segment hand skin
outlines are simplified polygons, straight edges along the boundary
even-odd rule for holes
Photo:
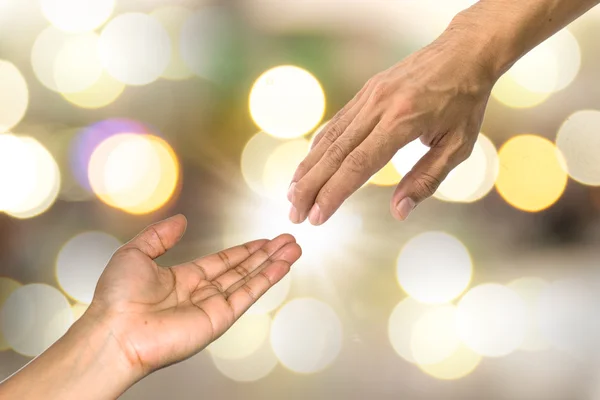
[[[292,222],[301,224],[307,217],[314,226],[326,222],[348,197],[358,189],[375,173],[386,165],[400,148],[418,138],[431,149],[400,182],[391,199],[391,214],[403,221],[417,205],[432,195],[450,172],[470,155],[478,136],[490,94],[495,83],[516,61],[543,41],[600,2],[596,0],[482,0],[456,16],[442,35],[431,44],[369,80],[359,93],[336,115],[314,140],[311,151],[295,171],[288,193],[288,199],[292,204],[289,217]]]
[[[301,250],[291,235],[283,235],[271,240],[259,240],[169,268],[159,267],[153,260],[162,255],[179,241],[186,229],[186,219],[180,214],[149,227],[115,253],[99,280],[92,303],[86,312],[59,341],[21,370],[0,385],[0,399],[71,399],[84,400],[117,398],[136,382],[156,370],[191,357],[219,337],[262,295],[289,272],[291,265],[301,256]]]

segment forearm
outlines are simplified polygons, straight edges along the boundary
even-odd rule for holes
[[[115,399],[137,380],[136,375],[124,356],[119,344],[111,335],[109,330],[94,322],[82,318],[58,341],[45,352],[17,373],[0,385],[0,398],[15,399],[78,399],[86,400]]]
[[[453,20],[448,29],[448,34],[458,34],[465,38],[468,46],[473,46],[479,53],[480,58],[485,62],[493,78],[497,79],[505,72],[520,58],[539,44],[598,4],[600,0],[482,0],[457,15]]]

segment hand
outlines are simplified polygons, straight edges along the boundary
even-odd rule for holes
[[[432,195],[449,172],[469,156],[477,139],[488,99],[495,80],[483,66],[484,61],[473,43],[468,43],[451,31],[428,46],[370,80],[362,89],[330,122],[316,138],[310,152],[295,172],[287,195],[291,203],[290,220],[295,223],[303,222],[307,217],[314,226],[326,222],[348,197],[359,188],[375,173],[386,165],[400,148],[418,138],[431,149],[400,182],[392,198],[391,211],[396,218],[404,220],[416,205]]]
[[[140,377],[160,368],[185,359],[197,353],[223,334],[255,301],[289,272],[291,266],[300,256],[301,250],[291,235],[282,235],[273,240],[258,240],[189,262],[167,268],[158,266],[154,260],[173,247],[183,235],[186,227],[186,219],[179,215],[149,227],[114,254],[99,281],[93,301],[84,317],[90,317],[110,327],[113,336]]]

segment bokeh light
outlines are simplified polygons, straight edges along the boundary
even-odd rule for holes
[[[397,278],[400,285],[410,296],[424,303],[440,304],[448,302],[459,296],[469,285],[472,274],[472,262],[468,250],[457,238],[446,233],[433,231],[421,234],[413,238],[404,245],[397,260]]]
[[[241,160],[241,172],[246,183],[252,190],[258,194],[263,195],[267,192],[263,178],[265,171],[266,162],[275,149],[285,142],[275,138],[263,132],[257,132],[246,144],[242,153]]]
[[[498,176],[500,167],[498,153],[496,148],[492,141],[486,136],[484,134],[480,134],[476,143],[476,146],[480,147],[486,159],[484,179],[480,186],[469,196],[464,199],[465,202],[473,202],[481,199],[487,195],[494,187],[496,180]]]
[[[43,284],[29,284],[21,287],[13,292],[5,302],[0,314],[2,333],[6,341],[14,351],[25,356],[34,357],[39,355],[63,335],[73,323],[73,314],[69,303],[62,293],[53,287]]]
[[[212,356],[220,359],[231,360],[236,360],[245,358],[251,355],[261,348],[264,343],[268,341],[269,334],[271,326],[271,317],[265,314],[244,314],[235,324],[218,339],[207,347]]]
[[[534,135],[520,135],[514,137],[503,145],[499,152],[500,170],[496,183],[496,187],[499,193],[509,204],[523,211],[534,212],[543,210],[551,206],[560,198],[566,187],[568,178],[564,168],[564,160],[559,152],[552,142],[542,137]]]
[[[125,88],[124,84],[111,77],[108,73],[102,72],[100,78],[91,86],[82,91],[71,93],[61,93],[62,96],[69,102],[81,108],[90,109],[96,109],[101,108],[113,103],[123,92]]]
[[[263,175],[263,182],[266,190],[265,194],[274,200],[287,201],[286,195],[292,178],[295,171],[300,162],[305,158],[309,150],[308,141],[304,139],[298,139],[292,141],[286,142],[275,148],[269,156],[265,164]]]
[[[482,356],[495,357],[505,356],[518,349],[522,344],[525,338],[527,323],[527,316],[525,304],[518,294],[505,286],[497,284],[482,284],[468,291],[459,302],[457,308],[457,332],[462,341],[471,349]]]
[[[29,93],[26,81],[21,73],[14,64],[0,59],[0,133],[8,131],[19,123],[22,119],[27,111],[29,100]]]
[[[132,214],[144,214],[157,210],[166,204],[174,194],[179,178],[179,166],[177,158],[170,146],[163,140],[153,135],[121,134],[108,138],[97,147],[90,158],[88,176],[93,191],[104,203]]]
[[[59,193],[61,178],[56,162],[47,149],[36,140],[30,137],[1,134],[0,139],[0,186],[3,190],[0,194],[0,210],[14,217],[22,219],[34,217],[46,211],[55,201]]]
[[[429,151],[429,147],[423,144],[420,139],[416,139],[406,145],[395,154],[392,159],[392,163],[400,175],[403,177],[407,175],[421,158]]]
[[[255,303],[247,312],[247,314],[265,314],[277,309],[283,304],[290,292],[292,283],[292,274],[288,274],[277,283],[277,284],[272,287],[261,297]]]
[[[90,306],[86,304],[76,303],[71,307],[73,315],[74,320],[75,322],[79,320],[87,310]]]
[[[575,180],[586,185],[600,186],[600,162],[598,162],[598,156],[600,153],[600,136],[598,133],[598,126],[600,126],[600,111],[594,110],[583,110],[575,113],[568,117],[559,130],[556,139],[556,145],[565,159],[568,174]]]
[[[473,351],[463,344],[461,342],[455,352],[441,362],[434,364],[418,364],[418,367],[427,374],[437,379],[444,380],[457,380],[466,377],[475,370],[482,360],[481,356]]]
[[[407,297],[397,304],[392,312],[388,321],[388,337],[393,348],[397,354],[407,361],[412,363],[416,363],[411,346],[413,333],[413,328],[417,321],[427,312],[435,308],[436,306],[421,303],[410,297]]]
[[[524,108],[531,108],[541,104],[550,97],[551,93],[542,93],[532,92],[521,86],[510,73],[506,73],[498,79],[491,93],[493,98],[508,107],[521,109]]]
[[[0,311],[1,311],[5,302],[11,294],[22,286],[20,283],[12,279],[4,277],[0,277]],[[2,319],[0,317],[0,352],[11,348],[4,338],[3,333],[2,323]]]
[[[167,6],[153,11],[150,15],[158,20],[169,34],[171,41],[171,57],[170,62],[162,74],[162,77],[173,80],[182,80],[193,76],[193,73],[184,62],[180,52],[181,30],[184,23],[191,15],[191,11],[185,7],[175,6]]]
[[[103,29],[100,35],[98,54],[103,66],[111,76],[123,83],[131,85],[143,85],[151,83],[161,76],[171,61],[171,40],[166,30],[155,18],[141,13],[126,13],[118,16],[111,20]]]
[[[212,359],[216,367],[222,374],[231,379],[238,382],[253,382],[261,379],[269,375],[279,363],[271,347],[269,340],[265,340],[258,350],[254,351],[251,355],[240,359],[221,359],[212,354]]]
[[[77,235],[64,244],[59,253],[56,262],[56,277],[61,288],[71,298],[83,304],[91,304],[97,283],[108,262],[116,250],[121,246],[121,242],[112,236],[102,232],[85,232]]]
[[[310,298],[302,298],[290,301],[280,309],[274,318],[271,330],[271,343],[276,356],[283,365],[293,371],[300,373],[315,373],[325,368],[332,363],[339,353],[342,346],[342,325],[334,310],[328,305],[318,300]]]
[[[298,137],[310,133],[322,120],[325,110],[325,95],[321,86],[317,79],[306,70],[293,66],[279,66],[267,71],[257,79],[252,88],[250,95],[250,113],[257,126],[267,133],[276,137],[288,139]]]
[[[538,318],[538,313],[540,294],[550,285],[546,281],[540,278],[532,277],[525,277],[514,280],[506,286],[515,291],[521,298],[525,304],[527,317],[526,322],[527,325],[525,338],[519,349],[529,351],[541,351],[549,348],[549,343],[544,337],[539,327]]]
[[[417,364],[424,365],[438,364],[449,357],[458,350],[460,340],[456,333],[456,307],[449,305],[436,307],[428,311],[418,319],[413,328],[411,343],[411,348],[413,356]]]
[[[401,178],[400,174],[398,172],[392,163],[393,162],[388,162],[383,168],[376,173],[369,179],[369,183],[378,186],[392,186],[398,184]]]
[[[107,21],[114,9],[115,5],[115,0],[41,0],[41,6],[44,16],[56,27],[64,31],[71,32],[80,32],[91,31],[97,28]]]

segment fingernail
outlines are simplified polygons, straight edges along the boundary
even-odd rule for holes
[[[290,202],[293,200],[293,195],[296,184],[295,182],[292,182],[289,188],[287,193],[287,197]]]
[[[290,221],[295,224],[296,224],[300,222],[300,217],[297,209],[293,206],[292,206],[290,210],[289,217]]]
[[[311,209],[309,213],[309,220],[312,225],[318,225],[320,224],[321,214],[320,208],[318,204],[315,204]]]
[[[412,199],[407,197],[407,198],[402,199],[398,204],[396,208],[400,217],[401,217],[401,220],[406,220],[415,207],[415,203]]]

